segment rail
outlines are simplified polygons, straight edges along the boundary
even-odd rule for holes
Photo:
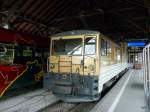
[[[150,111],[150,69],[149,71],[150,67],[150,44],[146,46],[143,50],[143,66],[144,80],[144,87],[145,97],[146,101],[147,111]]]

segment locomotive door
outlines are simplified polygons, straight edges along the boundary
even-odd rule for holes
[[[84,58],[83,56],[84,64],[84,73],[82,74],[90,76],[88,75],[94,75],[96,71],[95,69],[96,67],[96,59],[95,61],[96,55],[96,36],[94,35],[95,36],[91,35],[87,35],[89,36],[85,36],[84,43]]]

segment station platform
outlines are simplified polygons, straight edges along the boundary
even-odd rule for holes
[[[124,75],[110,91],[102,98],[99,102],[90,112],[146,112],[146,106],[144,92],[143,75],[143,74],[142,70],[136,70],[132,69],[125,73]]]
[[[30,92],[26,94],[20,95],[15,97],[9,98],[5,100],[0,101],[0,112],[36,112],[56,102],[57,101],[59,100],[48,91],[46,91],[42,89],[39,90],[35,90],[37,91]]]

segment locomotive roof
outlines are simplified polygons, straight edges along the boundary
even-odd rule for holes
[[[52,37],[61,36],[66,36],[77,35],[81,35],[85,34],[83,35],[95,34],[99,34],[101,32],[89,30],[71,30],[73,31],[68,31],[60,33],[53,35],[52,36]]]

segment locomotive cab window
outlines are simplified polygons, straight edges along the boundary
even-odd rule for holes
[[[103,39],[101,41],[101,54],[102,56],[106,56],[107,54],[107,41]]]
[[[87,55],[91,55],[96,53],[96,41],[95,37],[89,37],[85,39],[85,54]]]
[[[82,38],[78,38],[74,39],[67,39],[53,40],[52,43],[52,55],[81,55],[82,53],[83,46],[82,43]]]

